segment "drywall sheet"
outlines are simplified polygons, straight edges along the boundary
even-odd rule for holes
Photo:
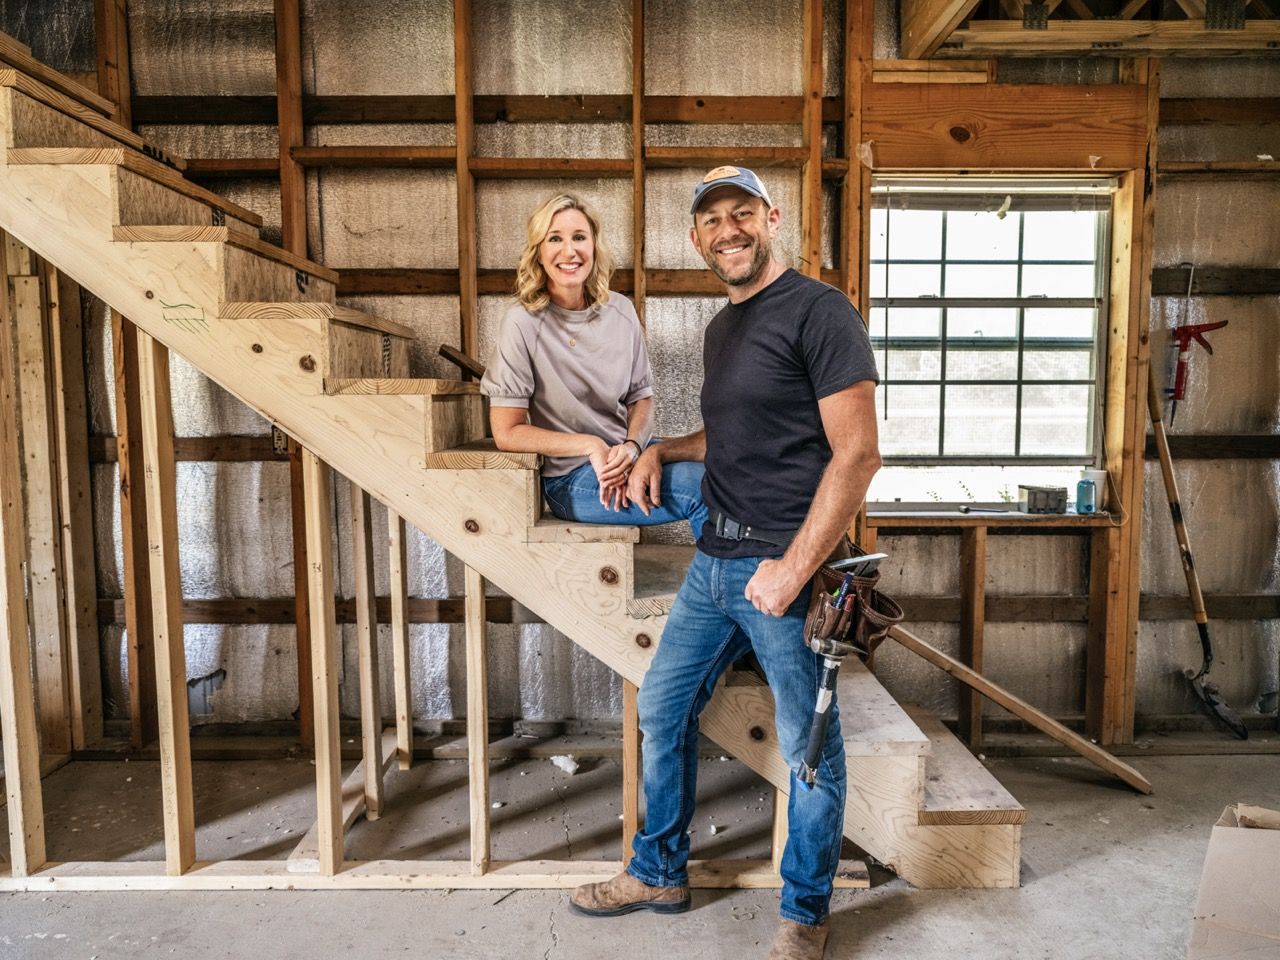
[[[133,93],[138,96],[186,96],[209,95],[274,96],[276,91],[274,6],[272,0],[227,0],[214,4],[198,0],[130,0],[128,10],[130,55]]]
[[[1280,663],[1280,621],[1211,620],[1209,626],[1214,654],[1210,677],[1227,703],[1242,717],[1276,713],[1280,677],[1276,674]],[[1203,659],[1200,639],[1188,605],[1185,620],[1140,621],[1138,632],[1136,688],[1136,714],[1139,727],[1145,719],[1203,715],[1203,708],[1190,687],[1184,672],[1188,668],[1198,671]],[[1205,726],[1213,723],[1205,716]]]
[[[447,0],[381,0],[375,4],[338,0],[302,0],[302,68],[304,93],[326,96],[345,95],[452,95],[454,87],[453,5]]]

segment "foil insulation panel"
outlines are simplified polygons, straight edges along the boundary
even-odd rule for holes
[[[446,0],[384,0],[374,4],[329,0],[302,0],[302,69],[304,93],[320,95],[453,95],[454,86],[453,5]]]
[[[798,147],[802,145],[802,127],[798,124],[696,124],[646,123],[645,128],[646,145],[666,147],[671,146],[688,147],[711,146],[765,147]],[[770,171],[760,170],[762,177],[766,176]]]
[[[95,20],[95,3],[90,0],[0,0],[0,23],[4,32],[31,47],[33,57],[62,72],[75,73],[96,71]]]
[[[1160,94],[1162,98],[1265,97],[1280,97],[1280,63],[1272,58],[1233,57],[1229,61],[1220,58],[1202,59],[1174,57],[1161,60],[1160,75]]]
[[[625,0],[599,0],[589,5],[567,4],[557,0],[475,0],[472,9],[472,27],[475,93],[524,95],[625,94],[631,91],[631,4]]]
[[[1155,266],[1172,266],[1183,262],[1240,267],[1273,267],[1280,259],[1280,219],[1265,214],[1280,208],[1280,182],[1216,181],[1171,181],[1158,187],[1153,262]]]
[[[210,95],[275,96],[276,89],[274,3],[270,0],[234,0],[213,4],[197,0],[130,0],[128,14],[130,55],[133,91],[136,96],[196,96]]]
[[[279,150],[279,139],[275,125],[259,124],[141,124],[136,131],[147,141],[183,158],[224,158],[277,157]],[[222,194],[221,185],[224,181],[220,180],[210,188]]]
[[[703,427],[699,401],[703,378],[702,350],[705,327],[727,301],[717,297],[649,297],[646,302],[646,331],[651,363],[654,373],[655,413],[653,430],[656,436],[673,437],[695,432]]]
[[[1209,626],[1215,657],[1210,676],[1225,701],[1241,716],[1275,715],[1280,678],[1277,674],[1280,661],[1280,620],[1253,621],[1212,620]],[[1136,711],[1139,727],[1143,717],[1165,717],[1203,714],[1203,707],[1195,696],[1183,671],[1187,668],[1199,669],[1202,661],[1202,650],[1196,626],[1189,616],[1182,621],[1141,621],[1138,629],[1136,680]]]
[[[496,122],[477,126],[475,132],[475,152],[477,156],[491,157],[586,158],[630,158],[632,153],[631,129],[629,124],[613,123],[516,123]]]
[[[945,719],[956,718],[960,687],[959,682],[890,639],[878,648],[875,659],[875,676],[899,702],[916,703]],[[959,655],[959,625],[951,623],[913,622],[908,616],[906,627],[914,634],[933,646],[954,657]]]
[[[1083,595],[1087,593],[1087,568],[1090,538],[1073,536],[997,536],[987,537],[987,565],[985,586],[988,596]]]
[[[904,535],[882,531],[878,537],[878,550],[888,554],[888,559],[881,564],[879,588],[891,596],[952,597],[959,595],[959,537],[940,535]]]
[[[899,21],[900,15],[899,0],[875,0],[873,55],[875,59],[897,59],[901,58]]]
[[[1280,158],[1280,131],[1274,123],[1237,124],[1217,124],[1202,126],[1181,125],[1161,127],[1158,132],[1158,156],[1161,161],[1252,161],[1268,158]],[[1176,182],[1160,187],[1161,192]]]
[[[797,96],[803,93],[802,55],[803,47],[802,7],[800,0],[783,0],[769,5],[746,0],[725,0],[719,3],[689,3],[684,0],[650,0],[646,5],[645,93],[652,95],[762,96]],[[741,51],[741,56],[707,55],[709,51]]]
[[[414,377],[458,379],[459,368],[438,354],[441,343],[461,348],[461,326],[458,297],[454,295],[428,296],[424,295],[408,296],[375,295],[340,298],[339,303],[378,317],[390,318],[413,329],[415,336],[410,348],[410,375]]]
[[[1020,58],[999,59],[997,63],[997,75],[999,83],[1018,84],[1056,84],[1061,85],[1108,84],[1117,82],[1117,61],[1110,57],[1064,59]]]

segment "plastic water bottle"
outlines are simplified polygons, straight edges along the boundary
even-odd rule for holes
[[[1076,489],[1076,512],[1082,515],[1095,513],[1096,507],[1096,487],[1093,480],[1085,478],[1078,481]]]

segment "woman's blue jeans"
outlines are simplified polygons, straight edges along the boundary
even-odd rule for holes
[[[702,463],[685,461],[665,464],[662,471],[661,505],[652,509],[647,517],[635,504],[615,512],[599,502],[599,483],[590,462],[585,463],[566,475],[542,479],[542,487],[544,496],[553,514],[560,519],[588,523],[642,525],[658,525],[688,519],[695,539],[700,535],[708,512],[701,495],[701,483],[705,471]]]
[[[789,833],[781,864],[782,881],[781,916],[801,924],[816,925],[826,919],[841,847],[846,790],[845,761],[838,707],[834,705],[815,785],[810,789],[798,783],[795,773],[803,759],[820,676],[820,660],[803,643],[803,625],[811,592],[806,587],[781,618],[760,613],[744,598],[745,587],[761,562],[760,558],[716,559],[698,550],[675,601],[658,648],[641,687],[638,702],[643,749],[643,776],[646,805],[645,822],[633,841],[634,854],[627,871],[650,887],[686,885],[690,841],[687,832],[694,811],[699,718],[725,668],[752,649],[763,667],[775,700],[775,719],[781,755],[792,772],[788,808]]]

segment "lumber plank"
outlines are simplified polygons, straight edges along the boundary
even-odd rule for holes
[[[40,764],[40,735],[36,714],[23,566],[25,560],[26,520],[22,490],[17,379],[9,285],[0,286],[0,735],[2,739],[9,838],[8,852],[11,876],[21,878],[43,866],[46,856]]]
[[[789,834],[788,806],[789,796],[781,790],[774,789],[772,797],[770,849],[771,853],[770,861],[773,871],[780,875],[786,845]]]
[[[646,146],[644,154],[645,166],[651,168],[688,168],[711,167],[721,164],[736,162],[756,168],[779,167],[801,167],[810,156],[806,147],[780,147]]]
[[[290,522],[295,594],[287,609],[295,626],[294,642],[296,651],[299,729],[299,742],[303,751],[313,752],[316,735],[314,724],[316,713],[313,693],[312,634],[310,596],[310,566],[307,560],[306,498],[303,465],[303,448],[292,436],[287,440],[287,454],[290,478]]]
[[[974,689],[1004,708],[1136,789],[1141,793],[1148,794],[1152,791],[1151,783],[1135,769],[1089,741],[1081,737],[1029,704],[988,680],[900,627],[893,627],[888,635],[905,647]]]
[[[0,45],[0,62],[24,74],[104,118],[111,117],[116,108],[116,104],[90,90],[85,86],[33,57],[29,48],[25,49],[15,41]]]
[[[471,0],[453,0],[454,30],[455,89],[454,116],[456,144],[456,188],[460,330],[460,346],[463,352],[473,356],[477,354],[478,335],[477,254],[475,184],[470,165],[475,153],[474,142],[472,36]]]
[[[453,363],[463,370],[477,377],[483,377],[485,366],[450,344],[442,343],[438,350],[439,355]]]
[[[904,59],[925,59],[933,56],[944,42],[951,36],[962,21],[971,14],[978,5],[977,0],[903,0],[901,12],[901,39],[902,55]]]
[[[152,617],[155,626],[156,690],[164,820],[166,872],[174,876],[183,874],[195,861],[194,793],[192,783],[186,667],[178,545],[176,472],[172,446],[173,428],[168,349],[141,331],[138,340],[138,356],[144,474],[147,509],[147,546],[149,555]]]
[[[930,740],[930,753],[925,765],[924,797],[918,822],[931,825],[1025,824],[1026,811],[994,776],[934,714],[918,705],[906,704],[902,709]]]
[[[1166,182],[1187,181],[1266,181],[1280,179],[1280,164],[1272,160],[1256,160],[1252,161],[1162,161],[1158,167],[1159,180]]]
[[[415,395],[420,396],[476,396],[480,394],[479,384],[475,382],[422,378],[411,379],[401,378],[324,378],[324,391],[326,395],[337,396]]]
[[[60,546],[62,522],[58,499],[58,464],[49,368],[46,364],[48,325],[43,297],[44,285],[40,276],[9,276],[9,308],[16,337],[21,438],[27,523],[28,604],[36,678],[38,719],[43,747],[49,753],[67,754],[72,745],[70,682],[63,589],[63,566]]]
[[[424,465],[429,468],[460,470],[533,470],[538,468],[541,460],[540,455],[498,450],[492,439],[474,441],[451,449],[433,451],[427,454]]]
[[[623,178],[632,176],[632,161],[628,159],[557,157],[517,158],[472,156],[468,163],[470,174],[475,178],[498,179],[525,179],[575,177],[588,178]]]
[[[366,761],[362,758],[341,785],[341,828],[344,834],[365,810],[366,796]],[[313,823],[307,832],[295,847],[286,861],[286,869],[292,873],[318,873],[320,869],[319,850],[319,821]],[[388,730],[383,732],[381,754],[384,774],[390,767],[390,762],[396,752],[394,731]]]
[[[968,27],[956,30],[938,51],[937,56],[986,57],[1069,57],[1075,55],[1130,57],[1204,57],[1245,56],[1273,50],[1280,41],[1280,22],[1272,20],[1248,20],[1240,30],[1208,29],[1202,21],[1144,21],[1095,19],[1086,21],[1049,20],[1045,30],[1027,31],[1016,21],[972,21]]]
[[[880,683],[872,672],[858,658],[847,658],[841,669],[837,682],[837,695],[846,757],[906,756],[917,757],[926,755],[930,749],[930,742],[912,719]]]
[[[117,226],[113,228],[113,240],[119,242],[142,243],[220,243],[239,248],[329,282],[337,284],[338,273],[274,245],[225,226],[207,226],[201,227],[181,225],[168,226]]]
[[[96,74],[97,92],[113,105],[108,115],[125,129],[132,129],[132,101],[130,83],[130,64],[126,0],[94,0],[94,19],[97,70]]]
[[[320,873],[332,876],[342,868],[344,840],[342,824],[341,759],[339,737],[338,672],[340,668],[340,654],[334,614],[334,561],[331,536],[331,471],[310,449],[304,448],[302,454],[311,636],[312,686],[315,710],[314,728],[317,801],[317,845]]]
[[[544,516],[529,528],[527,542],[560,543],[607,542],[630,543],[638,543],[640,538],[639,528],[632,525],[580,523],[562,520],[553,516]]]
[[[276,88],[275,118],[278,128],[279,149],[278,153],[283,241],[286,250],[304,257],[307,252],[306,196],[305,171],[293,152],[304,144],[302,104],[301,49],[301,17],[299,0],[274,0]]]
[[[73,748],[82,749],[103,737],[103,717],[95,568],[87,428],[88,420],[84,363],[80,289],[73,280],[50,266],[44,274],[49,317],[57,451],[59,511],[62,517],[61,546],[63,565]]]
[[[633,840],[639,828],[639,806],[642,781],[639,722],[637,699],[639,687],[629,680],[623,679],[622,800],[622,860],[625,867],[634,855]]]
[[[468,876],[469,861],[430,860],[426,861],[382,860],[345,862],[337,875],[293,872],[287,860],[232,860],[199,862],[183,877],[171,878],[157,872],[157,863],[146,861],[68,862],[50,863],[33,877],[0,876],[0,891],[268,890],[521,889],[571,889],[581,884],[605,880],[619,872],[619,861],[566,861],[560,860],[494,861],[489,872],[481,876]],[[701,889],[775,889],[781,885],[768,860],[693,860],[688,865],[691,886]],[[857,860],[841,860],[834,885],[841,888],[865,889],[871,886],[865,863]]]
[[[315,301],[283,302],[272,301],[268,302],[223,302],[219,304],[218,315],[222,318],[245,319],[329,319],[411,340],[417,339],[417,333],[412,327],[348,307]]]
[[[399,145],[395,146],[293,146],[290,151],[292,159],[302,167],[344,168],[454,168],[456,160],[456,148],[452,146]]]
[[[646,544],[633,547],[635,579],[632,597],[627,602],[628,613],[633,617],[644,618],[664,615],[669,609],[692,561],[695,548],[685,546]]]
[[[961,534],[960,568],[961,582],[960,644],[960,658],[971,668],[980,674],[983,670],[984,627],[986,618],[987,527],[965,527]],[[982,740],[982,716],[983,700],[975,690],[960,686],[959,726],[963,739],[971,746],[978,746]]]
[[[396,752],[399,769],[406,770],[411,767],[413,754],[413,721],[411,671],[409,653],[409,605],[407,576],[406,527],[405,520],[389,508],[388,513],[388,528],[391,642],[393,657],[393,684],[396,708]]]
[[[869,146],[869,161],[875,170],[1077,170],[1095,172],[1122,171],[1142,167],[1146,160],[1146,87],[1131,85],[1120,86],[872,84],[866,89],[861,141]]]
[[[800,269],[807,277],[820,278],[822,266],[823,163],[822,154],[822,96],[824,85],[823,0],[804,0],[802,24],[804,54],[802,64],[804,79],[804,106],[802,120],[801,214],[800,219],[801,238]]]
[[[485,582],[483,577],[470,566],[465,566],[466,613],[466,660],[468,765],[469,771],[471,874],[481,875],[487,872],[491,860],[490,837],[487,669],[487,648],[485,614]]]
[[[210,179],[235,178],[278,177],[280,172],[280,162],[278,157],[242,157],[240,158],[192,158],[187,160],[186,175],[191,178]]]
[[[631,0],[631,19],[632,89],[630,107],[631,136],[632,222],[633,300],[642,328],[646,325],[646,292],[645,257],[646,240],[645,167],[645,12],[643,0]],[[626,847],[629,837],[624,842],[624,860]]]
[[[1159,107],[1159,124],[1163,126],[1209,124],[1251,124],[1272,123],[1280,121],[1280,103],[1276,98],[1262,97],[1207,97],[1203,98],[1162,98]]]
[[[373,581],[374,568],[371,502],[368,493],[352,482],[350,486],[350,508],[352,531],[352,559],[355,587],[356,627],[361,732],[365,774],[364,792],[366,816],[371,822],[381,816],[384,792],[382,769],[382,727],[377,608]]]

